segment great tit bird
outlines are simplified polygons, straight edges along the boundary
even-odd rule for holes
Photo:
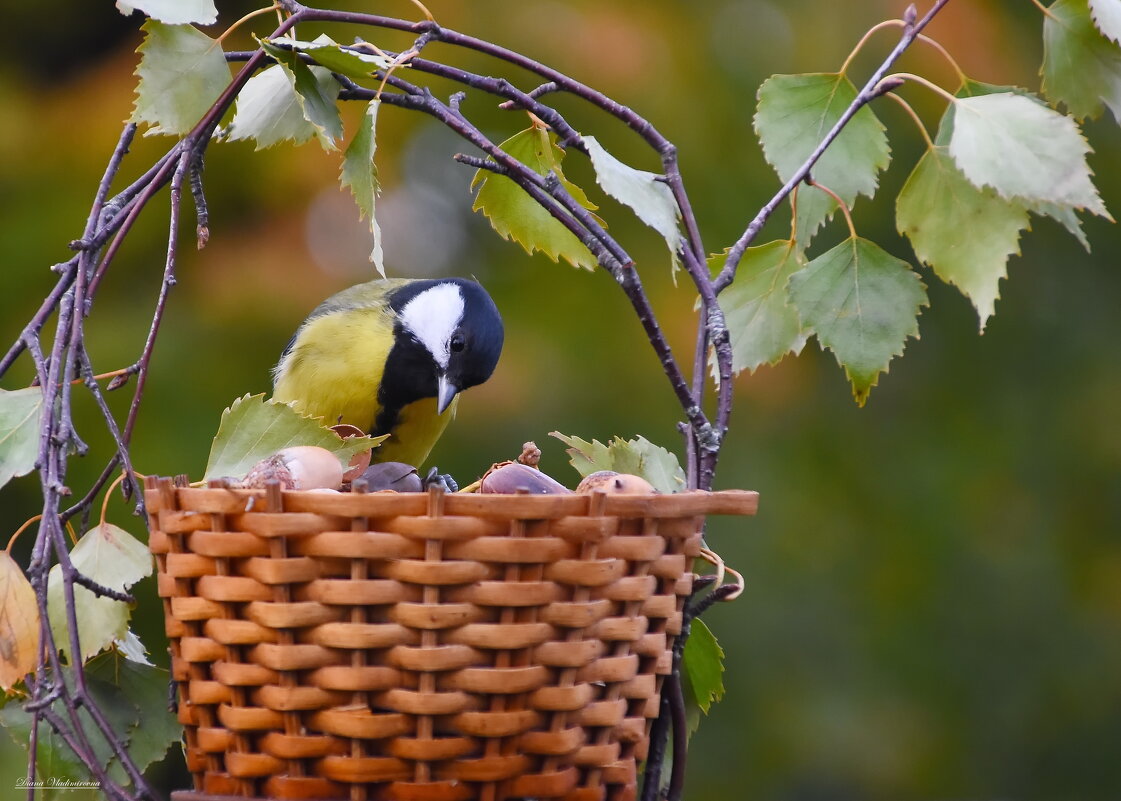
[[[297,330],[274,369],[274,399],[289,403],[302,414],[324,418],[324,424],[349,423],[373,435],[390,435],[373,453],[374,462],[396,461],[420,466],[454,414],[459,392],[487,381],[496,366],[504,340],[502,319],[491,297],[478,282],[457,278],[436,279],[382,279],[359,284],[335,294],[316,307]]]

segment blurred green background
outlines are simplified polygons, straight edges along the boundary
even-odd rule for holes
[[[859,410],[832,356],[811,343],[800,357],[737,380],[737,407],[716,483],[762,492],[757,519],[713,521],[708,540],[747,580],[747,593],[706,618],[728,651],[727,694],[693,740],[687,798],[839,801],[866,799],[1116,799],[1121,792],[1121,355],[1121,230],[1099,218],[1085,221],[1093,255],[1051,221],[1034,219],[983,337],[967,300],[923,269],[932,304],[920,317],[921,332]],[[508,344],[494,379],[469,393],[433,458],[466,481],[534,438],[554,476],[574,479],[550,430],[603,439],[638,434],[679,450],[676,404],[624,298],[605,274],[584,274],[499,240],[470,208],[470,171],[449,159],[465,147],[428,118],[386,107],[379,120],[380,219],[393,275],[474,275],[488,286],[507,320]],[[708,0],[574,0],[539,2],[431,0],[439,22],[526,52],[638,109],[675,143],[709,251],[727,247],[777,186],[751,131],[755,89],[771,73],[835,70],[868,26],[904,10],[899,0]],[[212,146],[205,176],[211,212],[211,244],[195,252],[192,213],[185,213],[177,284],[161,330],[133,454],[139,471],[200,475],[222,409],[242,393],[268,391],[270,369],[298,322],[323,296],[371,276],[364,224],[337,185],[338,158],[311,146],[255,152],[248,143]],[[66,243],[80,234],[94,189],[131,106],[139,22],[119,16],[109,1],[42,0],[5,9],[6,45],[0,56],[0,240],[3,256],[0,337],[7,348],[55,280],[48,265],[69,258]],[[95,368],[104,372],[131,364],[141,349],[160,279],[166,228],[166,190],[147,211],[106,280],[87,326]],[[929,28],[973,78],[1038,89],[1041,13],[1023,0],[960,0]],[[691,354],[694,292],[671,283],[663,243],[607,201],[600,212],[634,256],[679,356]],[[874,109],[888,127],[894,160],[877,199],[855,205],[859,232],[913,262],[909,245],[894,232],[892,200],[920,154],[918,133],[896,105],[883,102]],[[1109,117],[1086,124],[1098,186],[1113,213],[1121,213],[1121,144]],[[571,121],[636,167],[658,169],[635,136],[566,98],[556,99]],[[110,453],[91,402],[77,409],[92,455],[71,464],[71,486],[83,492]],[[10,531],[39,510],[37,478],[30,475],[3,488],[0,531]],[[525,126],[524,118],[476,97],[463,106],[498,141]],[[159,606],[149,580],[134,620],[157,660],[166,660]],[[918,47],[898,65],[952,87],[952,72],[932,49]],[[137,140],[121,178],[130,181],[170,144],[156,136]],[[24,768],[24,754],[0,737],[0,798]],[[874,67],[896,40],[891,32],[880,34],[856,62],[856,79]],[[933,130],[942,108],[934,94],[917,87],[904,92]],[[487,60],[436,46],[425,52],[486,73],[500,68]],[[585,159],[573,155],[564,166],[570,178],[593,190]],[[109,517],[142,536],[142,526],[115,497]],[[404,1],[386,5],[348,2],[341,6],[410,16]],[[845,235],[836,220],[814,245],[819,253]],[[3,382],[6,390],[24,386],[31,372],[24,362]],[[786,236],[785,210],[759,241]],[[218,3],[227,23],[253,6]],[[376,42],[399,49],[409,40],[388,36]]]

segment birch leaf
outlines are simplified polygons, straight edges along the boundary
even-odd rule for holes
[[[26,389],[11,391],[0,390],[0,486],[6,484],[11,478],[24,475],[34,469],[38,458],[39,436],[43,411],[43,393],[40,387],[31,387]]]
[[[117,0],[116,6],[121,13],[127,16],[138,10],[155,20],[171,25],[192,24],[211,25],[217,21],[217,11],[213,0],[127,0]]]
[[[472,188],[479,187],[471,210],[483,212],[498,235],[517,242],[529,253],[540,251],[557,263],[561,257],[574,266],[593,270],[597,260],[579,239],[510,178],[485,170],[477,170],[472,182]],[[516,134],[500,144],[500,149],[540,175],[554,174],[577,203],[590,210],[596,209],[581,188],[564,178],[561,163],[564,153],[555,143],[554,138],[547,130],[536,125]]]
[[[1089,0],[1089,8],[1095,24],[1104,35],[1115,42],[1121,43],[1121,0]]]
[[[640,436],[628,441],[616,436],[607,446],[595,439],[590,442],[551,431],[550,435],[570,446],[567,450],[572,466],[583,476],[604,470],[637,475],[645,479],[659,492],[670,493],[681,491],[685,486],[685,474],[676,455]]]
[[[585,136],[584,142],[588,150],[598,184],[610,196],[632,209],[641,221],[662,235],[665,240],[676,269],[678,254],[682,246],[682,237],[678,224],[680,210],[670,188],[664,181],[664,176],[651,172],[635,169],[618,160],[599,144],[594,136]]]
[[[917,316],[921,307],[928,304],[925,287],[907,263],[893,257],[871,241],[857,237],[851,237],[813,260],[789,280],[789,294],[804,324],[815,332],[822,345],[830,349],[850,380],[857,403],[863,405],[881,373],[887,371],[890,359],[902,354],[906,339],[918,336]]]
[[[306,54],[319,64],[333,72],[342,74],[353,79],[362,79],[370,77],[375,71],[387,69],[391,63],[389,59],[374,53],[361,52],[352,48],[344,48],[326,35],[321,35],[311,42],[300,41],[286,37],[270,40],[275,44],[287,47]]]
[[[381,276],[386,278],[381,233],[375,214],[375,200],[380,191],[374,159],[376,148],[376,122],[380,101],[374,98],[369,104],[357,131],[344,154],[340,177],[341,186],[350,189],[360,209],[360,217],[368,218],[372,237],[372,250],[369,258]]]
[[[5,550],[0,549],[0,689],[7,691],[27,674],[34,671],[37,665],[40,639],[40,619],[38,603],[33,588],[19,566]]]
[[[787,282],[790,276],[805,266],[800,252],[791,240],[781,240],[750,248],[745,252],[733,281],[719,296],[719,303],[724,312],[731,340],[734,371],[754,370],[763,364],[775,364],[789,352],[799,353],[807,340],[796,308],[787,301]],[[715,360],[709,360],[715,370]],[[722,257],[714,257],[722,264]]]
[[[953,130],[948,149],[957,165],[971,182],[978,186],[991,186],[1003,197],[1045,202],[1087,210],[1108,218],[1108,213],[1092,182],[1086,156],[1090,149],[1073,120],[1023,96],[1011,93],[998,93],[956,99]]]
[[[243,477],[255,464],[285,448],[298,445],[314,445],[332,451],[346,469],[353,454],[372,448],[387,437],[350,437],[344,440],[323,425],[321,419],[302,416],[286,403],[265,399],[263,394],[247,395],[232,403],[223,413],[219,429],[213,441],[204,479],[223,477]]]
[[[760,86],[754,125],[766,158],[784,183],[798,170],[857,96],[857,89],[844,74],[773,75]],[[811,173],[814,179],[834,192],[851,207],[859,195],[873,196],[878,186],[878,175],[890,163],[890,151],[884,129],[869,107],[859,110],[817,162]],[[799,247],[804,250],[818,230],[836,212],[836,202],[822,191],[802,186],[797,197],[796,235]]]
[[[279,65],[274,65],[253,76],[239,94],[233,119],[228,130],[228,139],[232,141],[250,139],[255,141],[257,150],[268,148],[282,141],[291,140],[298,145],[317,135],[317,129],[305,118],[300,99],[284,69]],[[324,67],[311,67],[312,73],[325,91],[338,84]]]
[[[1015,202],[1026,206],[1029,211],[1037,215],[1050,217],[1065,227],[1080,243],[1086,251],[1090,251],[1089,242],[1081,227],[1081,223],[1074,208],[1054,203],[1018,198]],[[1020,95],[1036,103],[1043,104],[1039,98],[1021,87],[996,85],[967,79],[958,93],[958,97],[970,97],[1009,92]],[[954,129],[955,105],[951,103],[947,107],[942,118],[934,141],[935,145],[944,148],[949,146]]]
[[[70,551],[70,559],[77,570],[92,580],[110,589],[122,592],[152,572],[152,557],[146,545],[121,528],[105,522],[89,530]],[[124,602],[98,595],[76,583],[73,588],[76,619],[83,660],[97,653],[115,641],[126,637],[129,609]],[[63,651],[71,651],[61,565],[55,565],[48,575],[48,612],[56,646]]]
[[[1105,105],[1109,107],[1116,121],[1121,122],[1121,48],[1115,39],[1107,38],[1091,19],[1092,4],[1088,5],[1086,0],[1059,0],[1048,7],[1043,26],[1044,56],[1041,70],[1043,78],[1042,91],[1054,103],[1063,102],[1071,115],[1078,119],[1099,117]],[[1110,9],[1102,17],[1111,24],[1115,21],[1111,13],[1121,16],[1121,0],[1109,0],[1109,4],[1099,3],[1100,7]]]
[[[995,309],[999,281],[1006,276],[1006,265],[1010,254],[1019,253],[1020,230],[1029,228],[1028,210],[1022,203],[1002,198],[990,187],[978,188],[957,168],[945,147],[934,147],[922,157],[897,198],[896,213],[898,230],[909,237],[918,258],[930,266],[941,279],[958,287],[972,302],[978,313],[982,330]]]
[[[329,69],[319,68],[322,72],[315,72],[299,58],[299,54],[291,50],[278,47],[267,40],[262,40],[261,45],[269,55],[273,57],[284,71],[296,95],[297,102],[304,117],[313,127],[322,147],[328,151],[336,150],[335,141],[343,135],[342,121],[336,101],[340,86],[330,75]],[[327,80],[320,80],[325,72]]]
[[[1026,205],[1029,211],[1038,215],[1052,218],[1059,223],[1072,235],[1078,240],[1087,253],[1091,252],[1091,247],[1088,239],[1082,227],[1082,223],[1075,210],[1068,206],[1061,206],[1053,203],[1037,202],[1027,202]]]
[[[695,619],[691,625],[691,634],[685,645],[682,665],[693,696],[702,712],[707,714],[713,703],[719,701],[726,692],[721,678],[724,671],[724,653],[713,633],[703,621]]]
[[[230,71],[220,45],[191,25],[169,25],[150,18],[144,24],[145,38],[138,50],[142,57],[136,71],[139,81],[131,121],[150,125],[145,135],[163,134],[182,135],[190,131],[230,83]]]

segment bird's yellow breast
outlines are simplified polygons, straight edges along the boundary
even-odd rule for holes
[[[404,407],[399,414],[399,418],[390,435],[373,453],[373,461],[378,462],[396,461],[418,466],[423,463],[455,413],[458,402],[458,395],[442,415],[437,413],[435,398],[425,398]]]
[[[311,319],[301,327],[290,349],[277,367],[273,398],[288,403],[304,415],[322,418],[325,425],[348,423],[368,432],[377,433],[374,429],[381,407],[377,399],[387,359],[394,343],[393,321],[383,305],[325,314]],[[455,402],[442,416],[436,413],[436,398],[425,398],[402,407],[388,439],[374,451],[374,462],[399,461],[419,466],[426,458],[454,414]]]
[[[393,325],[381,308],[371,308],[324,315],[311,319],[301,327],[290,350],[278,366],[274,390],[274,399],[292,404],[302,414],[323,418],[325,424],[348,423],[369,432],[379,410],[377,395],[387,358],[393,343]]]

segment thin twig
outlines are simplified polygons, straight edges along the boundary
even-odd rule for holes
[[[182,185],[186,173],[192,161],[190,154],[183,154],[171,180],[171,192],[168,242],[164,272],[159,295],[148,334],[138,364],[136,387],[126,422],[122,432],[122,442],[128,447],[136,421],[153,350],[163,316],[168,294],[176,282],[175,270]]]
[[[663,693],[660,699],[659,714],[651,726],[647,758],[644,773],[644,782],[640,801],[657,801],[661,789],[662,771],[668,739],[667,738],[671,717],[668,694]]]
[[[195,154],[189,173],[189,182],[196,213],[196,245],[198,250],[202,250],[208,242],[210,237],[209,224],[209,213],[202,179],[203,165],[203,156],[201,151]]]
[[[682,671],[679,663],[663,683],[663,691],[668,693],[670,714],[672,727],[674,756],[666,801],[680,801],[684,788],[686,759],[688,744],[688,735],[685,704],[682,682]]]

